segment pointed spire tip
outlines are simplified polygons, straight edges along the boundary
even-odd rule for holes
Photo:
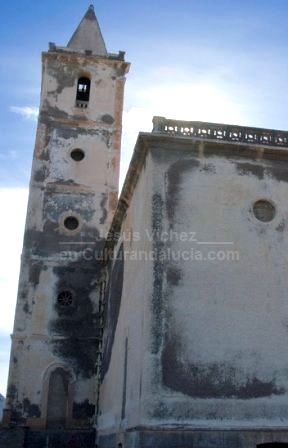
[[[83,18],[73,35],[68,43],[67,47],[72,49],[81,51],[86,50],[90,51],[94,54],[101,56],[107,56],[107,51],[103,37],[94,10],[94,5],[91,3]]]

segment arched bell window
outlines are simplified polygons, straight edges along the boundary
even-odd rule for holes
[[[90,86],[91,82],[89,78],[85,77],[80,77],[78,80],[77,86],[76,101],[76,106],[79,107],[87,107],[89,101],[90,91]]]

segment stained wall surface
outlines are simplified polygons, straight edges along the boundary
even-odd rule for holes
[[[21,421],[33,427],[53,426],[53,418],[57,426],[80,427],[94,424],[96,395],[95,377],[100,331],[97,290],[100,252],[117,203],[119,171],[122,107],[125,75],[128,65],[117,57],[105,58],[52,48],[48,53],[44,53],[40,112],[33,163],[17,305],[14,330],[7,404],[12,412],[12,420]],[[89,102],[78,107],[76,96],[78,79],[87,76],[91,81]],[[65,219],[72,216],[78,220],[78,227],[74,229],[65,228]],[[71,157],[71,152],[78,148],[84,152],[84,159],[78,162]],[[58,294],[64,291],[72,295],[64,305],[57,301]],[[63,422],[57,421],[57,407],[68,408]],[[57,396],[62,399],[62,404],[56,400]]]
[[[142,246],[147,247],[147,230],[152,231],[153,239],[150,245],[156,254],[153,260],[137,264],[137,278],[131,267],[124,266],[122,297],[110,364],[104,380],[103,396],[108,397],[111,379],[122,375],[123,364],[127,365],[127,388],[141,376],[141,385],[137,403],[139,411],[135,413],[135,396],[127,394],[125,415],[120,416],[120,404],[113,401],[110,413],[103,413],[99,421],[99,432],[118,434],[119,439],[125,431],[176,428],[230,429],[235,428],[271,428],[287,426],[288,356],[288,341],[287,326],[288,312],[286,267],[287,269],[288,163],[286,150],[245,145],[155,137],[145,142],[149,154],[122,227],[123,233],[127,226],[133,228],[141,215],[130,220],[139,206],[136,198],[141,196],[148,214],[140,227]],[[253,205],[259,200],[268,200],[275,208],[275,217],[269,222],[261,221],[254,216]],[[129,337],[126,355],[124,349],[126,339],[138,316],[138,336]],[[135,278],[142,281],[135,286]]]
[[[150,270],[151,264],[147,256],[152,250],[153,240],[151,222],[151,160],[148,158],[138,180],[131,203],[120,231],[120,238],[114,249],[113,256],[108,266],[106,296],[102,361],[101,374],[99,413],[97,421],[97,427],[101,434],[107,434],[115,432],[115,428],[119,428],[124,421],[127,426],[136,426],[141,418],[141,402],[143,382],[145,378],[145,361],[143,357],[145,350],[146,336],[148,332],[147,326],[150,319],[149,305],[146,298],[150,296],[152,289],[152,274]]]

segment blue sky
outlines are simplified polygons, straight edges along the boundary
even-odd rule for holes
[[[287,117],[288,103],[287,87],[288,83],[288,35],[287,26],[288,2],[283,0],[202,0],[197,2],[192,0],[147,0],[143,2],[132,0],[106,2],[98,0],[94,2],[96,12],[108,50],[114,52],[126,50],[126,59],[133,63],[127,79],[123,122],[122,167],[121,171],[122,179],[127,168],[138,132],[151,130],[152,115],[162,115],[168,118],[222,122],[282,129],[288,129]],[[5,394],[9,352],[9,338],[12,328],[28,187],[32,154],[35,136],[37,111],[39,101],[41,68],[40,53],[47,50],[49,40],[61,46],[66,44],[90,3],[82,0],[37,2],[30,0],[15,0],[1,4],[0,52],[0,198],[1,204],[0,241],[1,246],[0,269],[0,392]]]

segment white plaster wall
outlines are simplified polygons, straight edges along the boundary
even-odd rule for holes
[[[173,229],[177,234],[194,232],[195,242],[168,241],[167,246],[173,251],[182,253],[188,250],[200,251],[205,258],[211,250],[234,251],[239,252],[239,260],[231,261],[173,261],[166,266],[166,272],[171,267],[180,271],[178,285],[165,285],[165,336],[162,349],[150,365],[151,371],[150,386],[145,400],[146,424],[184,424],[198,426],[286,426],[288,417],[288,343],[287,325],[288,313],[287,287],[288,239],[286,226],[288,214],[288,183],[267,172],[261,179],[251,173],[244,173],[236,169],[236,162],[262,165],[263,161],[212,156],[198,158],[200,165],[189,169],[189,162],[183,164],[175,197],[173,219],[164,216],[164,230]],[[152,180],[158,185],[167,205],[169,193],[177,187],[169,184],[168,170],[172,163],[194,157],[187,150],[180,151],[176,151],[165,158],[164,149],[160,158],[154,158],[158,176]],[[268,224],[258,221],[252,213],[252,204],[263,197],[275,203],[277,212],[274,220]],[[202,392],[204,396],[194,396],[187,383],[195,381],[195,375],[202,379],[209,376],[218,392],[216,399],[211,391]],[[262,396],[254,397],[253,392],[242,389],[252,384],[255,379],[273,389]],[[216,383],[231,382],[242,391],[237,399],[237,392],[225,395],[225,383],[221,393]],[[169,383],[163,384],[163,356],[167,358],[165,367],[172,368]],[[233,242],[231,245],[199,244],[199,242]],[[189,379],[183,384],[179,371]],[[155,359],[159,360],[159,371],[155,371]],[[204,389],[208,385],[199,384],[195,389]],[[194,368],[198,369],[199,374],[192,373]],[[158,379],[155,386],[155,372]]]
[[[116,251],[123,240],[126,254],[124,269],[124,278],[121,305],[116,330],[109,369],[100,388],[100,413],[97,426],[99,433],[120,432],[126,428],[138,425],[141,420],[141,405],[143,385],[145,381],[145,359],[148,348],[147,343],[147,327],[150,328],[150,321],[147,299],[151,294],[152,280],[152,262],[141,258],[152,249],[152,243],[147,237],[147,232],[151,232],[151,202],[152,198],[151,181],[151,161],[148,157],[145,168],[141,173],[128,210],[121,229],[121,239],[118,244]],[[125,417],[121,419],[123,396],[125,342],[128,337],[127,381]],[[134,233],[134,241],[129,240],[128,234]]]
[[[277,161],[277,156],[256,160],[252,148],[246,158],[235,146],[235,152],[221,155],[221,146],[217,145],[205,153],[205,146],[192,143],[190,147],[168,145],[152,149],[134,192],[122,229],[140,227],[144,243],[138,246],[150,251],[156,240],[148,242],[146,230],[152,231],[151,223],[157,219],[163,232],[174,231],[174,238],[166,240],[162,247],[175,253],[192,252],[188,260],[169,258],[159,267],[162,281],[162,294],[158,296],[160,306],[158,310],[154,303],[155,267],[152,263],[125,263],[124,288],[110,365],[100,390],[100,416],[98,422],[99,435],[117,433],[120,441],[122,432],[129,428],[181,427],[192,428],[270,428],[287,426],[288,412],[288,370],[287,327],[288,311],[286,269],[288,260],[287,251],[288,185],[285,180],[286,158]],[[276,205],[276,216],[271,223],[257,221],[252,211],[253,203],[265,197]],[[125,337],[129,337],[128,360],[127,395],[125,419],[121,419]],[[228,260],[197,261],[197,250],[205,258],[208,254],[227,251]],[[156,194],[159,199],[159,214],[153,218],[152,199]],[[176,239],[182,232],[194,241],[181,241]],[[136,393],[141,377],[141,395]]]

